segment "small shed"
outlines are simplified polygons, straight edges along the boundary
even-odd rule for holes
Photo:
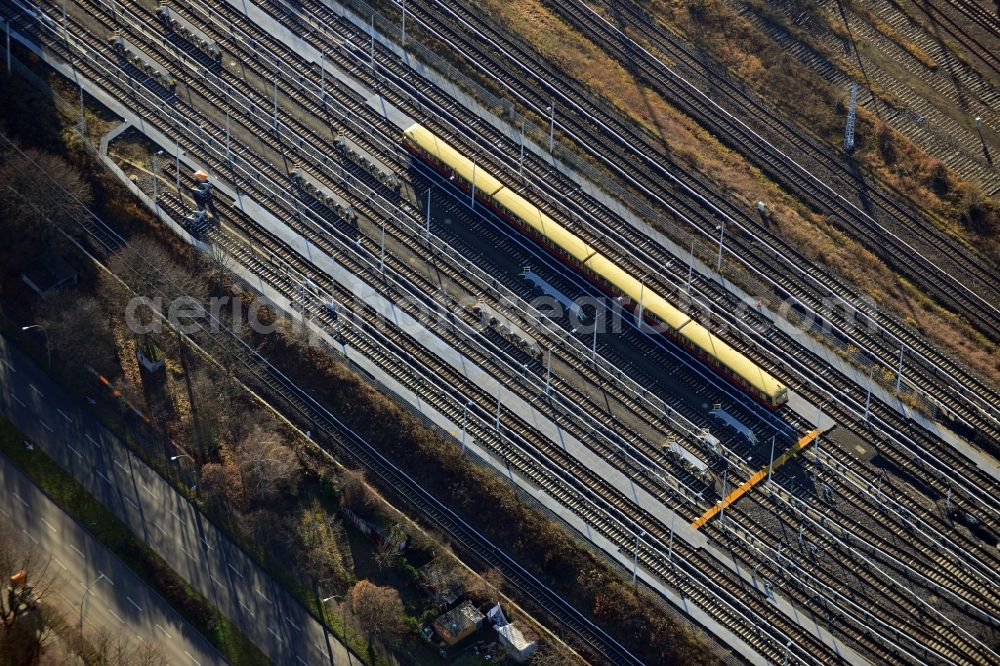
[[[485,616],[469,601],[465,601],[460,605],[435,619],[431,624],[437,634],[449,645],[454,645],[480,629]]]
[[[459,576],[457,576],[453,566],[444,557],[436,557],[418,570],[421,585],[435,601],[445,607],[449,607],[457,602],[464,592],[464,586]]]
[[[22,281],[44,299],[49,292],[64,286],[73,285],[77,283],[78,276],[77,272],[68,262],[58,255],[47,255],[30,263],[21,273]]]
[[[503,646],[509,656],[518,663],[522,663],[528,660],[538,648],[539,644],[538,639],[533,635],[521,629],[517,622],[513,622],[496,628],[499,643]]]

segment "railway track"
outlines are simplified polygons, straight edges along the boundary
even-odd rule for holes
[[[408,367],[418,355],[426,353],[395,338],[366,344],[359,333],[348,334],[332,320],[324,309],[317,304],[311,311],[312,317],[334,328],[352,344],[374,359],[383,359],[382,366],[387,369]],[[541,475],[522,460],[514,462],[518,471],[599,527],[606,527],[607,519],[601,511],[586,508],[581,499],[576,499],[562,487],[566,484]],[[216,236],[212,239],[233,250],[244,264],[256,266],[255,273],[269,276],[272,282],[285,280],[284,294],[291,300],[298,299],[298,283],[288,283],[285,272],[264,265],[262,270],[260,254],[248,254],[243,243],[227,243]],[[470,391],[457,392],[453,404],[443,403],[439,397],[418,386],[412,377],[401,376],[397,369],[396,378],[429,400],[457,422],[462,410],[454,405],[470,395]],[[469,433],[478,441],[487,442],[495,438],[487,406],[493,396],[486,396],[485,400],[476,401],[483,409],[480,426],[470,427]],[[714,595],[709,596],[689,582],[682,578],[675,586],[689,597],[710,605],[716,602]],[[305,274],[316,274],[296,257],[286,251],[281,253],[280,262],[296,266]],[[762,647],[760,636],[728,621],[725,626],[750,639],[753,644]],[[501,437],[499,455],[510,463],[512,455],[509,447],[504,447]],[[385,349],[399,349],[401,353],[392,358],[386,359]],[[620,538],[615,541],[626,547],[634,535],[628,533],[627,538]],[[372,319],[365,330],[378,330],[378,322]],[[255,239],[262,247],[268,240],[258,235]],[[675,552],[680,557],[684,547],[676,547]],[[558,469],[567,469],[564,462]],[[342,294],[343,300],[348,300],[346,294]],[[783,653],[773,652],[776,657]],[[440,373],[432,372],[431,377]]]
[[[941,159],[966,180],[981,182],[986,193],[995,193],[1000,184],[996,171],[981,157],[982,149],[979,137],[970,127],[961,125],[949,115],[928,103],[921,92],[899,81],[891,72],[887,72],[863,52],[854,51],[852,46],[841,37],[812,24],[804,23],[798,26],[825,47],[828,53],[850,52],[859,59],[859,63],[871,85],[895,98],[889,106],[875,100],[874,95],[862,103],[872,106],[872,111],[909,137],[929,154]],[[759,14],[749,6],[733,3],[733,7],[784,48],[830,81],[842,86],[850,82],[841,69],[843,63],[835,65],[824,55],[803,44],[798,37],[774,21]],[[772,11],[791,23],[800,10],[789,4],[772,5]],[[961,97],[961,89],[952,89],[948,96],[955,108],[964,108],[969,101]],[[838,8],[829,7],[830,21],[837,22],[852,14],[840,14]],[[855,18],[850,24],[852,29],[862,27],[862,20]],[[984,112],[991,113],[993,109],[987,104]],[[946,52],[938,51],[945,57],[951,57]],[[885,52],[885,44],[878,44],[881,49]]]
[[[955,390],[947,392],[942,392],[930,378],[918,378],[915,383],[921,390],[925,390],[943,405],[949,405],[953,410],[982,430],[988,440],[991,432],[998,432],[991,424],[992,418],[984,418],[977,409],[964,407],[959,404],[968,389]],[[822,307],[821,300],[831,293],[840,293],[850,300],[850,291],[842,286],[835,285],[815,295],[811,295],[785,276],[780,285],[775,285],[779,293],[793,294],[806,303],[816,303],[816,308]],[[741,252],[745,250],[748,256],[760,256],[760,265],[766,265],[769,260],[768,255],[762,254],[760,248],[756,248],[754,242],[744,242],[740,247]],[[986,407],[996,409],[997,399],[993,397],[980,400]],[[648,245],[649,240],[637,235],[629,240],[633,243]],[[884,350],[880,354],[888,368],[892,362],[886,356],[890,353]],[[714,223],[714,219],[702,217],[703,226],[709,226]],[[567,192],[569,196],[581,196],[574,188]],[[739,245],[741,241],[730,234],[730,242]],[[692,217],[698,218],[698,212],[693,212]],[[863,342],[858,345],[864,348]],[[802,265],[806,264],[803,257]],[[974,394],[981,393],[973,390]]]
[[[750,147],[748,156],[780,182],[785,169],[802,175],[806,182],[788,181],[819,208],[833,211],[871,230],[868,235],[884,230],[905,250],[910,243],[917,243],[933,252],[934,261],[944,267],[935,273],[963,277],[984,300],[995,305],[1000,297],[992,277],[993,270],[971,249],[926,224],[919,216],[877,187],[865,190],[865,196],[877,207],[872,215],[860,208],[864,203],[856,192],[857,177],[843,156],[805,134],[720,70],[720,66],[704,61],[637,4],[623,2],[601,3],[599,12],[583,0],[550,4],[567,22],[600,46],[621,64],[631,69],[641,62],[643,71],[631,70],[647,85],[679,104],[685,112],[709,124],[714,134],[730,138],[734,147]],[[823,181],[751,129],[749,124],[769,129],[822,169]],[[633,38],[633,34],[671,59],[669,66]],[[686,76],[697,77],[699,87],[712,89],[715,97],[708,99]],[[854,193],[850,200],[840,194],[841,187]],[[898,237],[900,233],[916,235],[907,242]],[[730,104],[726,110],[719,105],[720,96]],[[895,233],[885,228],[882,223],[893,224]]]
[[[676,163],[665,163],[654,143],[617,119],[613,113],[588,101],[586,93],[576,89],[532,54],[471,11],[435,3],[443,7],[440,15],[421,15],[422,3],[409,10],[420,19],[427,19],[433,32],[462,47],[460,53],[478,62],[490,62],[505,56],[526,75],[547,89],[545,95],[534,95],[524,89],[531,88],[528,82],[511,85],[519,95],[535,104],[542,104],[549,93],[562,97],[585,119],[594,119],[634,145],[641,160],[666,164],[670,173],[683,179],[687,185],[735,219],[755,227],[755,233],[767,236],[767,230],[752,218],[734,208],[707,190],[698,177],[688,173]],[[960,284],[945,271],[939,269],[899,238],[889,234],[874,220],[846,202],[832,191],[792,166],[775,155],[767,155],[769,148],[730,118],[722,129],[745,145],[752,145],[775,173],[786,172],[800,190],[810,196],[819,208],[832,211],[846,224],[867,239],[866,244],[877,252],[888,249],[898,270],[904,270],[916,260],[925,275],[934,276],[935,286],[919,276],[910,277],[934,291],[949,290],[945,300],[958,304],[965,312],[976,313],[986,335],[997,336],[995,324],[1000,321],[997,309]],[[588,22],[576,5],[560,5],[566,13],[574,16],[577,25],[598,38],[594,41],[616,52],[620,60],[636,64],[642,61],[641,52],[632,52],[637,58],[630,58],[614,47],[615,36],[606,25],[596,27],[594,22]],[[466,30],[471,30],[485,38],[477,42],[455,30],[449,30],[443,17],[449,14]],[[661,72],[647,62],[640,76],[655,85]],[[993,291],[991,273],[983,266],[975,274],[987,289]],[[689,105],[696,102],[702,110],[710,108],[707,100],[694,98],[688,90],[683,93]],[[951,249],[942,238],[933,238],[945,257]],[[492,45],[497,45],[498,56],[489,51]],[[975,265],[965,270],[976,270]]]
[[[835,185],[853,188],[854,176],[841,159],[775,113],[754,96],[702,61],[683,44],[633,3],[620,3],[613,6],[620,23],[671,59],[671,68],[580,0],[554,5],[570,22],[623,62],[645,62],[648,66],[644,82],[680,104],[689,114],[708,121],[717,134],[731,136],[735,144],[753,147],[753,152],[773,156],[772,171],[795,171],[812,178],[806,170],[753,130],[749,125],[767,128],[790,148],[799,151],[820,168]],[[924,235],[941,256],[966,257],[968,265],[952,262],[948,264],[949,271],[965,272],[986,288],[993,300],[998,296],[992,270],[976,257],[972,257],[952,239],[924,226],[922,220],[879,189],[871,188],[865,194],[879,207],[878,218],[895,220],[901,228]],[[877,309],[863,314],[893,336],[896,350],[903,344],[927,359],[929,368],[941,368],[945,373],[935,372],[936,377],[957,379],[957,388],[972,387],[987,399],[998,400],[996,393],[963,368],[928,345],[922,338]],[[843,201],[840,207],[845,213],[864,218],[868,215],[856,210],[854,202]],[[691,77],[717,94],[712,100],[708,98],[686,77]],[[716,101],[721,97],[730,103],[724,110]],[[815,180],[817,188],[828,189],[825,183]],[[841,196],[829,190],[829,196],[839,201]],[[683,66],[683,75],[674,70]]]
[[[989,47],[983,44],[937,8],[933,2],[917,4],[924,11],[932,10],[939,16],[943,18],[946,29],[966,47],[976,45],[976,54],[995,72],[1000,73],[1000,56],[997,52],[994,45]],[[981,28],[993,38],[1000,38],[1000,19],[974,0],[948,0],[946,4],[952,7]]]
[[[564,403],[572,406],[576,409],[585,408],[592,418],[589,432],[570,427],[583,441],[587,441],[589,433],[605,433],[608,440],[601,452],[611,455],[610,442],[625,446],[640,440],[640,436],[616,421],[606,425],[602,423],[605,415],[591,398],[557,377],[550,386]],[[321,168],[326,162],[322,152],[332,147],[324,145],[324,140],[311,133],[292,116],[283,111],[278,120],[282,127],[288,127],[295,136],[309,138],[311,143],[319,152],[315,154],[314,164],[298,161],[299,167],[310,171],[316,179],[327,178]],[[426,257],[428,253],[424,239],[415,234],[404,234],[394,226],[388,226],[393,239],[407,247],[412,256]],[[455,348],[485,367],[492,365],[489,357],[472,349],[460,339],[449,339],[447,329],[438,331],[443,338],[449,340]],[[229,88],[230,95],[237,91],[245,94],[248,101],[260,108],[270,102],[241,82],[235,81],[224,84]],[[474,293],[477,287],[457,269],[441,262],[437,268],[448,276],[452,281],[465,287],[470,293]],[[665,469],[674,466],[661,451],[647,449],[642,452],[659,467]],[[693,498],[696,493],[679,481],[670,489],[688,499]],[[394,270],[405,275],[413,283],[421,281],[415,271],[404,265],[396,265]],[[457,311],[464,315],[465,325],[469,328],[477,323],[475,316],[458,308],[448,307],[449,313]],[[499,377],[503,377],[511,385],[517,386],[522,381],[516,374],[501,372],[501,368],[495,368]],[[369,219],[386,213],[366,209],[364,199],[351,202],[359,210],[364,210]],[[302,104],[305,111],[317,111],[302,97],[291,90],[291,97]],[[346,198],[356,196],[349,191],[330,182],[330,187]],[[435,287],[424,278],[421,288],[422,293],[432,293]],[[248,128],[251,133],[266,134],[265,128],[259,124]],[[419,213],[402,202],[397,203],[411,217]],[[291,225],[304,235],[309,234],[310,230],[299,225]],[[644,416],[657,421],[663,414],[653,414],[647,411]],[[407,303],[405,295],[397,294],[394,302]],[[320,240],[310,237],[318,246],[328,249]],[[275,150],[283,150],[282,146],[275,142],[271,147]],[[550,408],[544,405],[536,405],[543,413]],[[581,365],[564,354],[564,360]],[[417,318],[426,313],[410,312]],[[395,263],[391,256],[385,261],[390,264]],[[675,474],[684,470],[672,469],[670,473]],[[555,422],[560,422],[556,415],[550,414]],[[358,184],[362,187],[373,187],[365,184]],[[140,16],[139,20],[150,17]],[[530,391],[537,393],[533,386]],[[375,242],[370,237],[367,242]],[[247,112],[248,117],[255,114]]]
[[[255,383],[269,390],[271,398],[287,405],[316,427],[317,435],[324,434],[341,459],[359,464],[394,490],[405,504],[416,509],[420,516],[452,539],[472,559],[487,567],[495,566],[502,572],[507,582],[543,608],[610,663],[640,663],[635,657],[517,562],[508,556],[480,532],[431,495],[417,482],[337,418],[266,359],[252,349],[236,334],[222,324],[222,336],[238,353],[237,358],[253,378]],[[114,255],[126,242],[95,216],[78,219],[82,229],[93,239],[93,247],[104,257]],[[174,214],[186,212],[186,206],[173,204],[169,200],[164,203]],[[201,341],[212,343],[213,333]]]
[[[983,43],[982,39],[972,34],[955,20],[955,18],[932,2],[925,3],[914,3],[916,10],[932,21],[933,25],[941,28],[951,37],[975,54],[985,66],[995,73],[1000,75],[1000,57],[993,46],[988,46]],[[970,12],[976,12],[964,6],[976,4],[967,0],[947,1],[948,6],[956,8],[959,12],[968,17]],[[997,36],[994,31],[992,36]]]
[[[740,633],[749,633],[756,637],[752,639],[755,644],[759,645],[762,639],[758,630],[749,630],[744,627]],[[686,584],[683,583],[678,586],[683,590],[689,590],[694,597],[702,598],[706,598],[704,593],[700,593],[696,590],[690,589],[690,583]],[[778,649],[772,653],[776,655],[787,654],[787,650],[782,650]],[[783,621],[785,626],[789,626],[786,620],[773,623],[773,626],[782,626]],[[628,543],[629,539],[618,538],[617,541],[621,543]],[[760,604],[759,608],[766,610],[770,610],[766,604]],[[217,128],[212,130],[205,130],[216,133],[221,133]],[[187,147],[192,150],[197,144],[190,144]],[[731,619],[728,624],[733,624]],[[122,90],[118,94],[126,92]],[[222,140],[217,139],[220,144]],[[681,551],[678,549],[678,556]],[[713,601],[716,598],[712,597]]]
[[[923,433],[900,417],[886,414],[880,416],[896,430],[903,433],[921,448],[929,446],[934,455],[928,457],[940,456],[955,463],[942,468],[942,472],[952,468],[968,470],[976,475],[977,481],[982,479],[983,487],[995,486],[996,482],[980,472],[970,468],[969,464],[939,443],[934,443],[928,433]],[[496,146],[503,146],[503,139],[496,131],[472,118],[462,118],[463,122],[474,128],[478,134],[488,137],[487,141]],[[455,105],[446,101],[440,103],[437,108],[441,110],[451,109]],[[661,257],[662,260],[650,263],[661,266],[669,265],[669,260],[665,257]],[[394,59],[387,58],[383,64],[387,70],[391,70]],[[328,25],[336,22],[337,17],[330,15]],[[637,246],[644,249],[643,245],[649,245],[648,239],[645,243],[639,242]],[[567,225],[577,230],[578,226],[570,221]],[[830,374],[825,370],[817,373],[821,375]],[[991,501],[988,496],[981,496],[986,501]],[[840,377],[841,389],[845,380]],[[400,98],[401,103],[406,104],[406,99]],[[913,457],[915,453],[911,452],[906,455]],[[510,151],[516,155],[516,147]],[[606,244],[602,242],[597,244],[602,247]],[[855,413],[860,413],[861,409],[855,409]],[[401,74],[399,80],[404,79]],[[762,364],[768,366],[767,362]],[[636,273],[641,274],[642,270]],[[917,439],[913,440],[914,435]]]
[[[383,348],[394,348],[393,341],[382,342],[374,346],[364,346],[359,344],[356,336],[347,336],[352,344],[364,349],[374,358],[384,357]],[[403,352],[397,358],[383,364],[387,367],[410,364],[418,351],[403,344],[397,346]],[[561,499],[571,507],[577,508],[579,503],[567,497],[565,492],[559,492],[559,488],[554,486],[551,480],[547,482],[543,479],[538,479],[536,474],[532,478],[542,487]],[[478,439],[485,439],[491,431],[491,426],[485,423],[479,428],[472,428],[471,433]],[[298,285],[293,282],[286,289],[286,295],[291,299],[295,299]],[[312,315],[321,319],[324,315],[322,308],[316,308]],[[282,254],[282,262],[294,262],[294,258]],[[593,520],[594,516],[592,512],[583,511],[582,514]],[[468,391],[463,391],[457,394],[463,398],[468,397]],[[484,405],[483,421],[490,416]],[[244,247],[242,243],[237,243],[235,247],[237,251]],[[254,259],[243,252],[243,260]],[[412,380],[405,384],[409,387],[415,386]],[[700,566],[707,566],[711,562],[703,562]],[[280,277],[280,273],[273,271],[275,277]],[[504,457],[509,460],[510,456],[509,451]],[[432,372],[430,376],[435,376],[440,373]],[[368,323],[374,326],[377,322],[372,321]],[[263,239],[257,238],[258,242],[262,244]],[[457,418],[457,413],[452,413],[453,417]],[[426,391],[422,391],[421,395],[426,395]],[[519,466],[519,471],[524,468]]]

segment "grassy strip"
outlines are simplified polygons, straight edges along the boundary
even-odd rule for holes
[[[173,608],[189,623],[200,630],[211,643],[233,664],[263,666],[271,663],[259,649],[215,607],[168,566],[162,558],[140,540],[102,504],[92,496],[72,477],[36,446],[31,452],[23,446],[24,436],[6,417],[0,417],[0,450],[41,487],[51,499],[112,551],[142,579],[168,601]]]

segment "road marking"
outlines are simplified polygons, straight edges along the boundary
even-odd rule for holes
[[[57,412],[66,419],[69,423],[73,423],[73,422],[70,416],[69,416],[64,412],[61,409],[57,408]]]
[[[173,509],[170,510],[171,513],[175,518],[176,519],[181,522],[184,522],[180,515]]]
[[[67,444],[68,448],[78,457],[82,459],[83,457],[81,453],[74,447],[71,445]]]
[[[215,574],[210,574],[210,577],[213,583],[214,583],[220,587],[224,587],[223,583],[217,579],[214,575]]]
[[[154,521],[151,521],[154,527],[155,527],[159,530],[165,535],[167,535],[167,533],[159,524]]]
[[[30,388],[38,393],[40,397],[44,397],[44,394],[36,387],[31,383],[28,384]]]
[[[5,517],[10,518],[11,516],[12,515],[8,512],[2,507],[0,507],[0,513],[2,513]]]
[[[64,570],[68,570],[68,567],[64,564],[56,557],[53,556],[53,560]]]
[[[89,433],[85,433],[85,436],[94,446],[98,448],[102,448],[101,444],[92,437]]]
[[[113,610],[109,607],[108,606],[108,611],[113,615],[123,624],[125,624],[125,620]]]
[[[12,493],[25,507],[29,506],[27,502],[15,491],[12,491]]]
[[[98,475],[106,482],[111,485],[114,485],[112,481],[105,474],[99,470],[95,470]]]
[[[155,623],[154,626],[162,631],[165,636],[169,639],[172,639],[173,637],[165,628],[158,623]]]
[[[240,599],[239,603],[243,608],[249,612],[252,617],[256,617],[252,609],[243,602]]]
[[[244,578],[243,574],[238,571],[232,564],[228,563],[227,562],[227,566],[235,572],[240,578]]]
[[[181,546],[181,548],[192,560],[196,560],[195,556],[183,546]]]
[[[115,585],[113,581],[103,572],[99,570],[98,569],[99,576],[106,580],[113,586]]]
[[[157,500],[159,499],[157,495],[150,490],[149,487],[144,484],[140,484],[145,491],[152,497]]]
[[[194,657],[186,650],[184,650],[184,652],[196,665],[200,666],[200,662]]]
[[[115,458],[114,462],[116,465],[120,467],[123,471],[128,472],[128,468],[127,468],[123,465],[116,459]]]
[[[131,597],[127,596],[127,600],[140,612],[142,612],[142,608],[133,600],[132,601]]]
[[[56,533],[58,532],[56,528],[44,518],[40,518],[40,519],[52,532]]]
[[[296,659],[303,664],[307,664],[305,665],[308,666],[307,662],[304,661],[300,656],[296,655]]]
[[[289,624],[298,631],[301,631],[301,627],[289,618],[287,616],[285,619],[288,624]]]
[[[284,642],[281,636],[276,633],[271,627],[268,627],[268,631],[273,635],[279,640],[279,644]]]
[[[71,544],[70,543],[70,547],[79,554],[82,558],[86,559],[86,557],[84,553],[78,549],[75,545]]]
[[[0,363],[1,361],[12,373],[16,373],[17,372],[16,368],[7,361],[4,359],[0,359]]]
[[[207,541],[204,537],[200,536],[199,537],[200,541],[202,541],[209,550],[214,550],[214,549]]]
[[[15,395],[12,392],[10,397],[22,407],[26,407],[26,404],[22,401]]]
[[[141,509],[140,508],[138,504],[137,504],[132,500],[128,497],[123,495],[123,499],[127,502],[137,510]]]
[[[316,642],[314,642],[314,647],[321,653],[325,653],[326,649],[320,643]]]
[[[254,592],[268,603],[273,605],[270,599],[254,587]]]
[[[36,544],[34,545],[39,545],[39,543],[37,539],[25,529],[22,529],[22,531],[32,542]]]
[[[143,644],[148,646],[149,645],[148,641],[139,634],[135,632],[135,635]]]
[[[55,431],[44,421],[45,420],[39,419],[42,426],[46,428],[50,433]]]

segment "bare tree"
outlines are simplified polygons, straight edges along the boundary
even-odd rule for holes
[[[530,666],[562,666],[585,663],[577,656],[548,642],[544,642],[527,663]]]
[[[90,188],[77,169],[60,157],[30,149],[22,155],[11,149],[0,156],[0,210],[4,211],[2,222],[4,232],[4,242],[0,249],[0,257],[5,268],[18,271],[36,256],[54,248],[58,250],[64,241],[56,227],[70,224],[84,212],[81,204],[88,205],[93,200]]]
[[[36,549],[27,544],[22,535],[9,525],[0,525],[0,573],[4,581],[0,598],[0,666],[33,664],[41,654],[48,635],[51,622],[43,603],[56,578],[49,573],[49,560]]]
[[[301,469],[300,464],[294,452],[284,444],[276,433],[257,426],[235,446],[234,453],[236,465],[240,473],[242,484],[249,500],[257,502],[265,502],[276,497],[282,490],[294,494],[297,490]]]
[[[406,633],[406,626],[403,621],[405,611],[398,592],[395,588],[377,586],[367,580],[361,580],[349,590],[350,607],[359,624],[361,629],[368,639],[370,648],[375,640],[390,642]]]
[[[469,595],[483,602],[495,602],[500,594],[500,590],[503,579],[503,574],[497,567],[491,567],[478,574],[471,573],[467,576],[466,585],[466,590]]]
[[[179,264],[169,250],[164,244],[150,237],[139,237],[132,240],[116,255],[108,263],[109,268],[133,289],[138,295],[152,297],[161,296],[167,299],[172,299],[185,294],[202,301],[206,294],[204,280]]]
[[[99,300],[93,297],[70,292],[63,292],[52,297],[46,302],[45,313],[47,330],[51,344],[65,359],[73,361],[73,365],[88,365],[107,374],[116,364],[115,344],[108,320]]]
[[[209,501],[223,503],[227,500],[231,500],[231,494],[234,483],[238,483],[238,479],[234,479],[226,470],[223,464],[213,462],[202,465],[198,480],[198,485],[201,495]]]
[[[386,569],[394,567],[399,560],[400,554],[399,549],[387,539],[379,539],[376,546],[374,554],[374,559],[377,566],[382,569]]]
[[[214,451],[222,435],[223,416],[228,413],[231,406],[235,391],[234,385],[228,378],[215,376],[208,368],[201,368],[187,372],[188,367],[185,363],[185,377],[191,409],[186,423],[192,442],[202,454],[206,455]]]
[[[305,563],[309,572],[315,576],[325,589],[331,587],[343,589],[351,575],[353,564],[350,560],[350,550],[344,547],[346,536],[340,523],[333,517],[327,514],[319,504],[316,503],[303,511],[296,527]]]
[[[93,663],[102,666],[168,666],[169,662],[158,648],[146,642],[135,641],[126,633],[109,631],[105,628],[100,628],[87,638],[87,642],[90,648],[87,655],[83,655],[86,663]]]
[[[366,482],[363,470],[348,470],[342,473],[341,482],[341,501],[344,506],[359,514],[367,513],[375,506],[376,498],[375,493]]]

